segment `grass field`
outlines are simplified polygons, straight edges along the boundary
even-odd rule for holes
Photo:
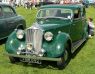
[[[4,42],[1,41],[0,44],[0,74],[95,74],[95,44],[94,40],[95,42],[95,37],[92,38],[94,39],[90,39],[82,46],[84,47],[81,47],[79,52],[74,56],[68,65],[64,70],[59,70],[55,67],[52,67],[54,66],[48,64],[48,65],[44,67],[39,65],[40,66],[34,65],[36,66],[30,65],[26,65],[22,63],[12,64],[10,62],[8,58],[9,57],[3,54],[5,52],[4,48],[5,50],[4,46],[5,46]],[[23,15],[26,20],[27,24],[27,27],[31,26],[31,24],[35,21],[35,17],[37,10],[38,9],[28,10],[25,9],[21,7],[19,8],[17,8],[17,10],[18,14],[19,14]],[[91,17],[94,18],[94,24],[95,22],[95,8],[91,7],[90,6],[87,10],[87,17]]]

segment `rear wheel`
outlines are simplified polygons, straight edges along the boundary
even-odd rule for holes
[[[20,62],[20,59],[15,57],[9,56],[10,62],[13,63]]]
[[[71,58],[71,54],[69,50],[69,46],[67,45],[62,56],[60,57],[61,59],[61,61],[58,61],[57,64],[58,68],[61,69],[65,68],[68,64]]]

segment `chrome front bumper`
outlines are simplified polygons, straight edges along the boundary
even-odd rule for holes
[[[56,58],[44,57],[33,56],[25,55],[19,55],[6,53],[6,55],[14,57],[22,58],[23,60],[23,58],[28,59],[38,60],[42,60],[53,61],[61,61],[61,58]]]

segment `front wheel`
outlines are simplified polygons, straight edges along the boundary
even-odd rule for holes
[[[15,63],[20,61],[20,59],[15,57],[9,56],[9,57],[11,63]]]
[[[60,58],[61,58],[61,61],[58,61],[57,64],[58,68],[61,69],[65,68],[68,64],[71,58],[71,55],[69,50],[69,46],[66,46],[66,47],[63,54]]]

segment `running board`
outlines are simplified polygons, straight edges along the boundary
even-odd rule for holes
[[[78,41],[73,43],[72,46],[72,53],[74,53],[77,48],[85,41],[86,41],[86,39],[82,39]]]

